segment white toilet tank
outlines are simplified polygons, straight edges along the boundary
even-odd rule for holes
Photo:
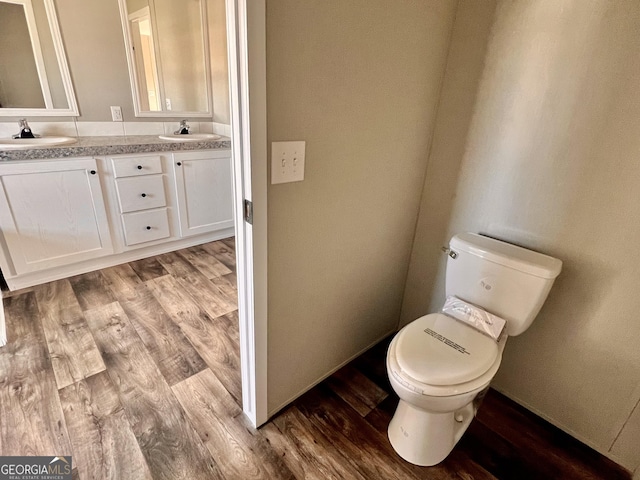
[[[450,251],[446,271],[446,296],[453,295],[503,318],[507,321],[507,332],[509,336],[519,335],[528,328],[538,313],[562,267],[562,262],[555,258],[491,238],[471,233],[462,233],[453,237],[450,242]]]

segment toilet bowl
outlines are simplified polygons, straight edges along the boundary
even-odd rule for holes
[[[552,257],[482,235],[463,233],[453,237],[449,244],[446,274],[446,295],[466,303],[475,318],[497,318],[505,330],[494,335],[490,328],[479,328],[478,322],[466,322],[455,313],[456,319],[439,312],[425,315],[404,326],[393,339],[388,349],[386,365],[390,383],[401,400],[387,430],[390,443],[400,456],[411,463],[422,466],[436,465],[446,458],[473,420],[483,396],[500,366],[507,337],[523,333],[535,319],[562,267],[562,262]]]
[[[430,314],[417,319],[398,333],[389,346],[387,357],[387,370],[392,387],[400,398],[400,402],[388,429],[389,440],[398,454],[407,461],[420,466],[431,466],[443,461],[461,437],[473,418],[477,410],[479,394],[484,394],[500,365],[505,341],[498,342],[452,318],[442,314]]]

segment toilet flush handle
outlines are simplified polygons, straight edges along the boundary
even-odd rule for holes
[[[441,248],[443,252],[444,252],[450,257],[453,259],[456,259],[458,255],[458,253],[453,250],[452,250],[447,247],[444,246]]]

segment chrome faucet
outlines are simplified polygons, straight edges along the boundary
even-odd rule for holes
[[[34,135],[31,130],[26,119],[24,118],[19,120],[20,133],[16,134],[11,137],[15,139],[22,138],[34,138],[40,136],[38,135]]]
[[[187,120],[186,119],[181,121],[178,130],[173,133],[177,135],[182,134],[188,134],[190,133],[190,129],[191,127],[187,124]]]

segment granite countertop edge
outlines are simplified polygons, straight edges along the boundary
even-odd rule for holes
[[[118,155],[122,154],[183,151],[218,149],[231,149],[231,140],[227,137],[220,135],[220,139],[212,140],[181,142],[160,139],[152,134],[143,136],[117,136],[77,137],[77,143],[57,146],[42,146],[23,149],[14,149],[0,150],[0,161],[36,160],[94,156]]]

